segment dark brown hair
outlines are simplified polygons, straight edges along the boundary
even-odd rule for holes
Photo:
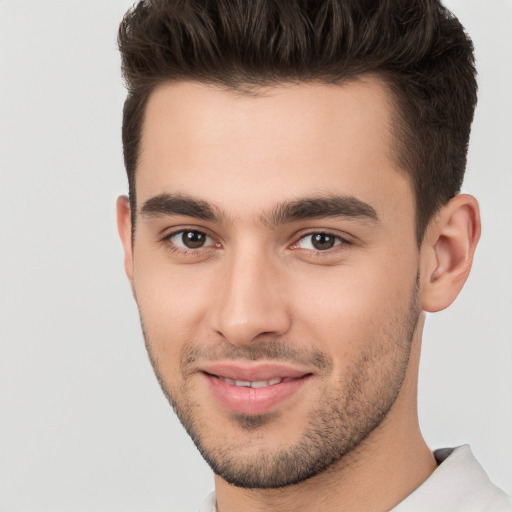
[[[465,171],[467,150],[477,91],[473,46],[458,20],[437,0],[145,0],[127,12],[121,24],[118,37],[122,60],[122,69],[128,91],[123,118],[123,143],[133,221],[136,201],[135,178],[145,107],[152,91],[162,83],[188,80],[217,85],[239,91],[257,91],[258,87],[288,82],[314,82],[336,84],[368,74],[377,75],[386,83],[394,99],[397,119],[394,128],[398,163],[410,176],[415,193],[417,238],[420,243],[428,222],[440,207],[459,192]]]

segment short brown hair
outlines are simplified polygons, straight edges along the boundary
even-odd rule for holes
[[[465,170],[467,149],[476,100],[477,85],[472,42],[457,19],[437,0],[144,0],[127,12],[120,26],[119,37],[123,73],[128,91],[123,118],[123,149],[128,178],[133,222],[136,202],[135,178],[145,107],[153,90],[162,83],[188,80],[221,86],[242,92],[285,82],[314,82],[336,84],[368,74],[378,75],[386,83],[393,96],[397,109],[394,129],[399,165],[410,175],[415,195],[417,240],[421,242],[427,224],[439,208],[460,191]]]

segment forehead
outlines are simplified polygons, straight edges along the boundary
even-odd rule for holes
[[[200,197],[220,206],[227,211],[253,213],[273,204],[298,197],[327,193],[336,193],[353,196],[378,207],[383,198],[392,199],[404,194],[411,203],[412,196],[409,181],[399,168],[394,157],[393,136],[391,132],[393,108],[388,91],[378,80],[368,78],[350,82],[342,86],[319,84],[282,85],[263,89],[256,94],[242,94],[207,85],[185,82],[162,85],[151,95],[146,109],[136,181],[138,204],[161,193],[181,193]]]

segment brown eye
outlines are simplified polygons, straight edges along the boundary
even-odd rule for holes
[[[209,236],[204,233],[200,231],[192,230],[185,230],[174,234],[170,239],[171,242],[178,247],[184,249],[198,249],[203,247],[208,246],[213,244],[213,240]]]
[[[186,231],[182,233],[182,241],[185,246],[189,248],[198,248],[203,246],[206,240],[206,235],[203,233],[195,231]]]
[[[299,240],[298,245],[301,249],[306,249],[320,251],[325,251],[331,249],[337,245],[342,243],[341,237],[337,236],[327,233],[323,233],[319,232],[310,234],[303,237]]]
[[[326,250],[334,247],[336,241],[334,236],[326,234],[320,233],[312,236],[312,240],[311,241],[313,246],[318,250]]]

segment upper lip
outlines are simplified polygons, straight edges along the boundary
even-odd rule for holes
[[[253,382],[260,381],[266,381],[278,378],[300,378],[313,372],[306,370],[282,364],[268,362],[264,363],[259,363],[249,362],[245,363],[237,362],[216,362],[200,366],[202,371],[209,374],[234,380],[240,380]]]

